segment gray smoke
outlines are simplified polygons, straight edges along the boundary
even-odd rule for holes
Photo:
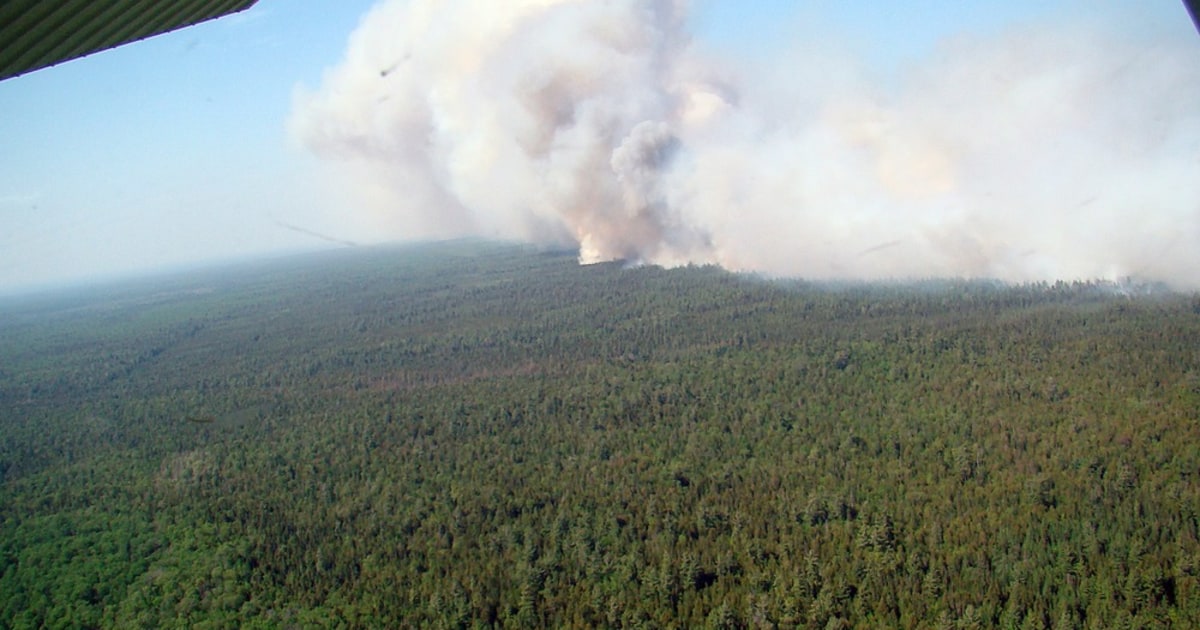
[[[387,0],[368,13],[350,40],[346,56],[315,91],[298,91],[291,130],[308,149],[343,165],[364,207],[378,213],[393,238],[443,237],[472,234],[578,246],[582,262],[622,259],[662,265],[714,262],[732,269],[827,278],[966,276],[1020,281],[1135,276],[1200,287],[1200,48],[1192,40],[1121,32],[1092,23],[1028,25],[988,37],[950,39],[895,80],[880,81],[849,56],[801,47],[777,51],[768,64],[741,64],[714,57],[689,40],[684,0]]]

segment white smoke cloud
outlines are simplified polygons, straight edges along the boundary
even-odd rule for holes
[[[897,80],[882,83],[840,53],[793,48],[758,66],[713,59],[689,40],[684,0],[387,0],[371,11],[351,38],[345,59],[315,91],[298,91],[291,126],[295,137],[317,154],[342,161],[371,207],[390,216],[398,239],[474,234],[576,245],[583,263],[620,258],[655,264],[716,262],[733,269],[815,277],[991,277],[1017,281],[1136,276],[1200,287],[1200,57],[1193,43],[1117,33],[1092,24],[1027,25],[991,37],[951,39]]]

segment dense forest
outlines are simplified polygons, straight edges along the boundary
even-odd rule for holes
[[[979,281],[843,284],[767,280],[708,267],[577,266],[572,255],[480,241],[352,250],[0,302],[0,626],[16,628],[536,627],[755,628],[1200,628],[1200,296],[1105,283],[1007,285]]]

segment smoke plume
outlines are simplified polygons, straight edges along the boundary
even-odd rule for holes
[[[314,91],[298,90],[290,129],[305,147],[343,166],[364,196],[357,202],[383,214],[395,239],[480,235],[577,246],[582,263],[616,259],[667,265],[714,262],[732,269],[822,278],[965,276],[1019,281],[1136,276],[1193,288],[1200,284],[1200,62],[1194,42],[1123,33],[1094,24],[1026,24],[995,35],[945,39],[932,54],[884,81],[850,55],[796,46],[753,64],[718,58],[688,37],[685,0],[387,0],[369,12],[351,38],[345,58]]]

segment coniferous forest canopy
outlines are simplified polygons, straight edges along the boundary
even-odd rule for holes
[[[1200,483],[1200,296],[1158,292],[1134,295],[1105,283],[1012,286],[966,281],[845,285],[761,280],[708,267],[577,266],[573,256],[493,243],[456,242],[332,254],[0,303],[0,627],[258,627],[1037,628],[1200,627]]]

